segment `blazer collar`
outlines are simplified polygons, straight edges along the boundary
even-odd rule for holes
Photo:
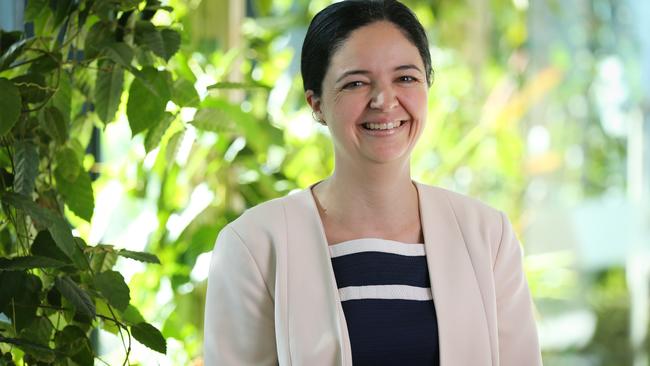
[[[328,245],[318,211],[310,187],[289,196],[285,210],[289,227],[287,231],[287,277],[289,351],[293,365],[333,365],[352,366],[351,348],[347,327],[329,254]],[[487,320],[483,301],[472,263],[451,203],[443,190],[415,182],[419,194],[420,212],[433,299],[437,314],[440,357],[440,365],[474,365],[489,364],[491,359]]]

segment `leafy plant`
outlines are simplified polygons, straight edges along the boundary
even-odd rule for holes
[[[97,345],[94,336],[99,328],[118,334],[124,346],[126,364],[131,353],[131,338],[158,352],[166,353],[166,342],[160,331],[145,321],[137,308],[131,304],[131,293],[122,275],[113,268],[119,256],[147,263],[160,263],[158,258],[151,254],[120,249],[108,244],[89,245],[77,235],[71,222],[91,221],[95,203],[91,173],[96,173],[98,156],[89,154],[100,143],[93,137],[93,129],[102,128],[114,120],[128,89],[126,111],[133,136],[144,133],[147,151],[156,148],[183,106],[196,106],[199,99],[191,81],[172,75],[166,64],[179,48],[182,36],[173,26],[159,26],[152,22],[156,14],[173,11],[156,0],[30,0],[25,10],[25,32],[0,32],[0,238],[0,339],[1,365],[21,360],[27,364],[87,365],[95,363]],[[175,103],[173,109],[168,111],[168,101]]]

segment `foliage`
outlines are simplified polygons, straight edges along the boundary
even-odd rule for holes
[[[30,0],[25,11],[26,32],[1,32],[0,51],[0,201],[2,206],[0,233],[2,240],[0,248],[0,349],[5,365],[20,360],[28,364],[90,365],[97,356],[96,335],[99,329],[118,334],[122,340],[127,364],[131,348],[131,337],[161,354],[166,352],[166,342],[159,330],[146,322],[132,303],[132,294],[122,274],[112,269],[120,257],[150,263],[160,263],[157,257],[147,253],[120,249],[108,244],[88,245],[71,223],[91,222],[95,208],[94,191],[91,173],[96,170],[97,155],[87,153],[100,142],[91,138],[93,129],[105,127],[114,120],[128,89],[127,114],[133,135],[146,134],[146,145],[149,150],[157,147],[180,107],[197,104],[198,97],[188,81],[171,73],[166,63],[179,50],[180,34],[173,26],[158,26],[151,22],[156,13],[173,11],[156,0],[141,1],[135,0],[108,1]],[[176,104],[176,111],[166,112],[169,100]]]

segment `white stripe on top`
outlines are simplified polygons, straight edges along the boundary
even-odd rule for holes
[[[395,254],[407,256],[425,256],[425,249],[424,244],[408,244],[391,240],[375,238],[362,238],[347,241],[332,245],[329,245],[329,249],[331,258],[362,252],[375,251]]]
[[[426,288],[404,285],[374,285],[372,286],[350,286],[339,289],[339,293],[341,301],[364,299],[390,299],[413,300],[427,301],[432,299],[431,288]]]

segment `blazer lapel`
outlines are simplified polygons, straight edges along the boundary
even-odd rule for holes
[[[432,291],[438,321],[440,356],[441,366],[484,365],[491,364],[490,344],[485,309],[473,266],[453,209],[443,190],[417,183],[416,184],[419,194],[421,219],[425,243],[425,248]]]
[[[287,223],[287,288],[289,349],[292,366],[312,365],[335,366],[352,366],[351,351],[347,328],[332,267],[326,239],[319,215],[309,187],[290,196],[285,208]]]

